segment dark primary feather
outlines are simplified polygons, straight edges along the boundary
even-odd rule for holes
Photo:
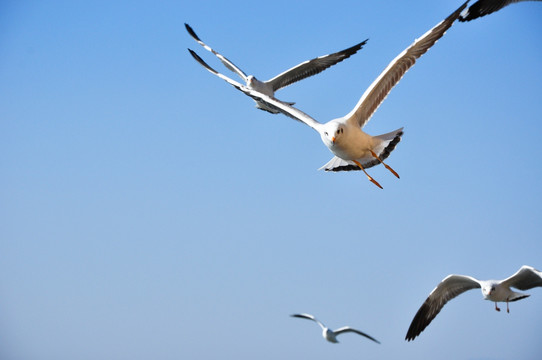
[[[475,288],[479,288],[481,285],[472,278],[459,275],[450,275],[443,280],[433,291],[425,301],[414,317],[406,334],[405,340],[410,341],[415,339],[431,322],[441,310],[447,302],[464,292]],[[468,281],[468,279],[472,279],[472,281]]]
[[[304,62],[276,76],[268,81],[271,85],[274,91],[276,91],[291,84],[311,76],[315,75],[336,64],[350,57],[362,48],[368,40],[368,39],[347,49],[331,54],[312,59]]]
[[[189,25],[185,23],[185,27],[190,36],[206,49],[214,54],[223,64],[227,69],[237,74],[246,82],[247,76],[238,66],[236,66],[233,62],[222,55],[204,43],[197,35],[193,29]]]
[[[379,344],[380,344],[380,342],[374,338],[367,334],[360,331],[359,330],[348,327],[343,327],[345,328],[341,328],[334,331],[336,335],[338,335],[347,332],[353,332],[357,334],[365,337]]]
[[[201,40],[196,34],[192,28],[186,23],[184,24],[187,31],[196,41],[201,42]]]
[[[468,8],[466,16],[460,16],[458,21],[464,22],[469,21],[485,16],[501,9],[513,3],[524,1],[542,1],[540,0],[479,0]]]

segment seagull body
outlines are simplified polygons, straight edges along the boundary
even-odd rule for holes
[[[290,316],[300,318],[311,320],[317,323],[322,329],[322,336],[328,341],[332,343],[338,343],[337,336],[343,333],[352,332],[363,336],[375,342],[380,344],[380,342],[372,337],[356,329],[347,326],[334,330],[334,331],[328,328],[321,322],[312,315],[308,314],[294,314]]]
[[[362,170],[371,182],[380,188],[383,187],[364,170],[381,163],[399,179],[398,174],[384,162],[400,141],[403,134],[403,128],[378,136],[372,136],[366,133],[362,129],[392,89],[421,56],[431,48],[444,34],[452,25],[467,5],[468,1],[449,16],[424,34],[394,59],[390,63],[363,94],[357,104],[347,115],[330,121],[326,123],[321,123],[295,107],[249,87],[243,85],[219,73],[208,65],[193,51],[188,49],[192,56],[209,71],[252,98],[259,103],[263,102],[269,107],[309,126],[318,132],[323,142],[335,156],[321,168],[327,171],[339,171]]]
[[[285,71],[271,79],[266,81],[261,81],[252,75],[246,75],[239,67],[203,42],[189,25],[185,23],[185,27],[187,31],[198,43],[218,57],[221,62],[230,70],[238,75],[245,81],[245,85],[249,88],[273,98],[276,91],[302,79],[315,75],[355,54],[359,50],[366,44],[366,40],[349,48],[335,53],[322,56],[304,62]],[[262,101],[256,101],[256,107],[275,114],[280,112],[275,108]],[[296,104],[292,102],[286,103],[290,105]]]
[[[513,3],[525,1],[542,1],[542,0],[479,0],[472,5],[468,8],[460,15],[459,20],[463,22],[470,21],[487,15],[497,11]]]
[[[478,280],[470,276],[458,275],[449,275],[433,290],[420,308],[413,319],[407,332],[406,339],[408,341],[414,340],[431,322],[441,310],[447,302],[466,291],[477,288],[481,289],[484,299],[495,303],[495,310],[500,311],[497,302],[506,302],[507,306],[507,312],[509,312],[508,303],[526,298],[530,295],[517,292],[512,290],[511,286],[520,290],[528,290],[535,287],[542,287],[542,272],[529,266],[522,266],[515,274],[503,280]]]

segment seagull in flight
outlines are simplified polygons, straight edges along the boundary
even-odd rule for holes
[[[332,120],[326,123],[321,123],[295,107],[269,96],[261,92],[243,85],[219,73],[208,65],[192,50],[188,49],[194,59],[212,73],[259,102],[263,102],[274,109],[294,119],[304,123],[318,132],[323,142],[335,156],[330,161],[320,168],[326,171],[339,171],[362,170],[371,182],[382,189],[382,186],[367,173],[366,169],[382,164],[399,179],[397,172],[384,162],[400,141],[403,134],[403,128],[378,136],[372,136],[362,131],[363,128],[391,90],[411,67],[415,64],[416,60],[429,50],[444,34],[452,25],[467,5],[468,1],[445,19],[424,34],[394,59],[389,64],[363,94],[357,104],[347,115]]]
[[[526,298],[530,295],[512,291],[511,287],[521,290],[527,290],[537,287],[542,287],[542,272],[530,266],[522,266],[516,273],[504,280],[479,280],[469,276],[459,275],[450,275],[443,279],[435,289],[430,294],[418,311],[413,319],[407,332],[405,340],[410,341],[415,339],[431,322],[441,310],[448,301],[469,290],[477,288],[481,288],[484,299],[495,302],[495,311],[501,311],[496,302],[506,302],[507,312],[509,312],[509,302],[515,301]]]
[[[332,343],[338,343],[337,336],[343,333],[352,332],[363,336],[379,344],[381,343],[372,337],[356,329],[347,326],[337,329],[333,331],[328,328],[321,322],[312,315],[308,314],[294,314],[290,316],[300,318],[311,320],[317,323],[322,329],[322,336],[328,341]]]
[[[461,14],[458,21],[464,22],[473,20],[487,15],[497,11],[513,3],[524,1],[542,1],[542,0],[478,0]]]
[[[246,75],[239,67],[203,42],[189,25],[185,23],[185,27],[187,31],[192,37],[196,41],[207,50],[213,53],[227,68],[241,77],[248,88],[253,89],[273,98],[276,91],[298,81],[317,74],[334,65],[348,58],[353,55],[365,45],[368,39],[349,48],[332,54],[322,56],[309,60],[297,65],[266,81],[261,81],[252,75]],[[263,110],[276,114],[281,112],[264,102],[256,101],[256,107]],[[294,102],[288,102],[289,105],[294,105]]]

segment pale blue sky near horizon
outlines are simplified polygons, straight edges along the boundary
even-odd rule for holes
[[[304,3],[278,0],[273,2],[103,1],[3,1],[0,8],[0,358],[8,360],[117,359],[360,359],[541,359],[542,288],[526,291],[531,297],[510,304],[510,313],[495,311],[476,289],[451,301],[413,343],[403,340],[411,320],[431,290],[449,273],[466,274],[481,279],[505,279],[525,264],[542,269],[541,145],[542,3],[516,3],[499,12],[468,23],[456,23],[438,43],[423,56],[394,89],[363,130],[374,136],[404,127],[405,136],[386,162],[402,176],[398,180],[381,165],[367,170],[385,189],[377,189],[361,172],[327,173],[316,170],[332,157],[315,131],[286,117],[256,110],[252,100],[200,67],[187,52],[190,47],[218,71],[239,80],[185,32],[184,23],[190,24],[201,38],[247,72],[265,80],[300,62],[370,40],[357,54],[322,73],[277,92],[278,99],[296,102],[297,107],[322,122],[349,113],[363,92],[397,54],[461,5],[462,1],[345,1]],[[315,324],[288,316],[299,311],[313,314],[332,328],[351,325],[382,341],[379,345],[353,334],[340,335],[338,344],[326,343]]]

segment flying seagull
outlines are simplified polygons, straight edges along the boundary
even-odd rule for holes
[[[392,89],[421,56],[443,36],[467,5],[468,1],[444,20],[424,34],[395,58],[391,62],[363,94],[354,108],[345,116],[330,121],[326,123],[321,123],[300,110],[288,104],[273,98],[261,92],[243,85],[219,73],[208,65],[193,51],[188,49],[192,56],[209,71],[219,77],[257,101],[266,103],[271,107],[296,120],[303,122],[318,132],[323,142],[335,156],[321,168],[327,171],[339,171],[362,170],[371,182],[380,188],[383,187],[367,173],[365,170],[381,163],[398,178],[400,177],[392,168],[383,162],[395,148],[404,132],[402,128],[389,133],[377,136],[371,136],[361,130]]]
[[[346,326],[333,331],[326,327],[323,323],[316,319],[313,315],[307,314],[294,314],[290,316],[299,318],[308,319],[313,321],[317,323],[322,329],[322,336],[328,341],[334,343],[338,343],[337,336],[343,333],[352,332],[363,336],[379,344],[381,343],[372,337],[356,329]]]
[[[528,297],[529,295],[516,292],[510,289],[512,287],[522,290],[528,290],[535,287],[542,287],[542,272],[530,266],[522,266],[515,274],[504,280],[478,280],[470,276],[458,275],[450,275],[445,278],[440,283],[430,294],[418,311],[413,319],[407,332],[405,340],[410,341],[415,339],[431,322],[441,310],[448,301],[465,292],[480,287],[485,300],[489,300],[495,302],[495,310],[501,311],[496,302],[506,302],[507,306],[507,312],[509,312],[509,302],[516,301]]]
[[[542,1],[542,0],[478,0],[461,14],[458,21],[466,22],[490,14],[503,8],[510,4],[519,2],[524,1]]]
[[[201,40],[190,26],[185,23],[185,27],[188,33],[203,47],[217,56],[222,63],[230,70],[240,76],[246,84],[248,88],[253,89],[273,98],[276,91],[298,81],[317,74],[334,65],[350,57],[363,47],[367,43],[368,39],[347,49],[331,54],[322,56],[309,60],[297,65],[266,81],[261,81],[252,75],[247,75],[238,67],[225,57],[210,47]],[[265,102],[256,101],[256,107],[275,114],[280,112],[276,108],[268,106]],[[289,106],[296,103],[288,102]]]

